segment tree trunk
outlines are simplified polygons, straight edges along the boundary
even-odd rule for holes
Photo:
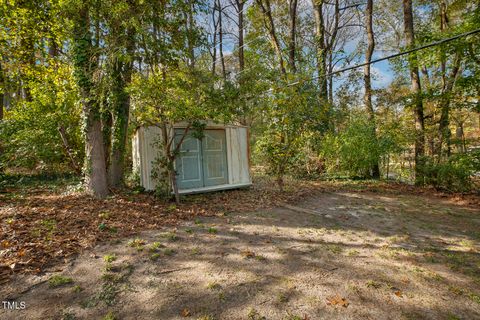
[[[289,57],[289,66],[292,73],[297,73],[295,57],[296,51],[296,26],[297,12],[298,0],[289,0],[289,41],[288,45]]]
[[[217,0],[215,0],[212,15],[212,19],[214,28],[213,37],[213,44],[212,63],[212,75],[216,76],[216,72],[217,52],[217,39],[218,23],[216,18],[217,4]]]
[[[84,129],[86,156],[84,169],[85,181],[85,185],[88,192],[99,198],[105,198],[108,194],[107,178],[105,160],[104,146],[100,118],[99,104],[92,92],[94,87],[93,76],[95,55],[92,49],[92,38],[90,28],[89,9],[86,4],[82,4],[78,11],[74,16],[74,26],[73,53],[74,71],[76,80],[80,91],[83,108]]]
[[[244,13],[243,13],[245,1],[243,0],[236,0],[238,11],[238,52],[239,66],[239,70],[241,73],[245,69],[244,48]]]
[[[313,10],[314,8],[315,24],[316,52],[317,60],[317,69],[319,80],[319,94],[320,102],[323,103],[328,100],[328,91],[326,75],[326,66],[327,54],[325,44],[325,28],[323,16],[323,0],[312,0]]]
[[[415,52],[414,52],[409,55],[409,66],[412,89],[414,96],[414,107],[415,129],[415,183],[418,185],[423,184],[423,160],[425,147],[424,122],[424,114],[422,92],[420,80],[417,56]],[[404,22],[404,28],[406,43],[409,48],[413,48],[415,44],[414,26],[413,21],[412,0],[403,0]]]
[[[365,92],[364,101],[369,120],[372,127],[372,138],[375,142],[377,141],[376,130],[375,113],[373,107],[372,100],[371,71],[370,64],[374,50],[375,46],[375,42],[373,30],[373,0],[367,0],[366,17],[366,25],[368,44],[365,61],[367,63],[364,68],[364,74]],[[377,159],[375,164],[373,164],[371,169],[372,173],[372,177],[376,179],[380,178],[379,159]]]
[[[188,65],[192,71],[195,69],[195,54],[194,33],[193,35],[195,25],[194,16],[193,18],[194,12],[194,8],[195,0],[189,0],[187,4],[188,6],[187,10],[185,14],[185,19],[187,34],[187,38],[188,56],[189,54],[188,61]]]
[[[222,74],[224,81],[227,78],[226,73],[225,61],[223,51],[223,23],[222,25],[223,9],[220,0],[218,0],[218,4],[217,4],[219,15],[218,21],[219,27],[219,51],[221,63],[222,70]]]
[[[2,121],[4,117],[4,108],[5,96],[4,92],[6,88],[5,87],[4,75],[1,62],[0,60],[0,88],[1,86],[2,90],[0,90],[0,121]]]
[[[277,35],[275,26],[271,10],[270,0],[265,0],[265,5],[262,0],[256,0],[256,1],[260,8],[264,16],[265,20],[265,25],[270,36],[273,46],[278,58],[279,62],[279,68],[282,75],[286,77],[286,71],[279,40]]]
[[[122,185],[124,181],[125,161],[125,156],[127,140],[127,135],[130,107],[130,96],[126,89],[131,82],[133,63],[133,59],[135,48],[135,42],[134,38],[135,32],[133,28],[127,30],[125,47],[127,54],[130,58],[129,62],[123,63],[116,61],[116,67],[118,70],[114,76],[116,88],[114,88],[115,92],[115,96],[113,110],[113,118],[110,159],[108,171],[109,185],[113,187],[118,187]]]

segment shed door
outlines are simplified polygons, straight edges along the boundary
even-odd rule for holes
[[[179,189],[186,189],[203,187],[203,172],[201,154],[201,144],[199,140],[187,134],[180,148],[180,152],[176,159],[177,184]],[[175,130],[175,142],[176,144],[180,143],[184,130],[180,129],[181,130]]]
[[[227,184],[228,180],[225,130],[205,130],[203,139],[201,141],[189,135],[186,136],[180,148],[180,153],[177,157],[176,162],[177,181],[179,189],[188,189]],[[184,132],[184,129],[176,129],[175,144],[179,143]]]
[[[223,130],[205,130],[203,139],[202,140],[203,162],[203,168],[204,186],[212,186],[224,184],[228,183],[227,166],[226,141],[225,131]]]

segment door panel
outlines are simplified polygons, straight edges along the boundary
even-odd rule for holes
[[[178,189],[187,189],[203,187],[203,172],[201,154],[201,144],[199,140],[187,134],[180,148],[180,152],[175,161],[177,178]],[[175,129],[175,144],[177,145],[180,141],[184,132],[184,129]]]
[[[203,168],[204,186],[214,186],[228,183],[226,145],[225,130],[204,130],[204,137],[202,140]]]

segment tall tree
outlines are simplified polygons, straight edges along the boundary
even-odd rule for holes
[[[367,42],[368,44],[365,56],[365,60],[366,64],[364,68],[364,78],[365,90],[364,101],[369,120],[372,126],[372,139],[377,140],[375,118],[375,114],[372,102],[371,68],[370,65],[372,58],[375,46],[375,41],[373,29],[373,0],[367,0],[367,3],[365,17],[365,23],[367,34]],[[380,171],[378,161],[372,166],[372,178],[380,178]]]
[[[326,64],[327,60],[327,52],[325,44],[325,26],[324,21],[323,10],[324,0],[312,0],[313,7],[315,20],[315,41],[316,49],[317,67],[317,71],[319,79],[319,93],[320,103],[325,103],[328,99],[328,91],[326,73],[327,75],[327,68]]]
[[[409,68],[411,81],[411,85],[414,96],[414,106],[415,130],[415,182],[417,185],[423,183],[423,161],[425,146],[425,135],[423,99],[419,72],[418,61],[416,52],[414,52],[409,54]],[[403,0],[404,22],[404,29],[406,44],[409,49],[415,46],[415,37],[413,15],[412,0]]]
[[[107,174],[106,170],[104,144],[101,126],[99,104],[94,92],[94,83],[93,78],[97,63],[95,53],[93,49],[92,42],[91,22],[88,2],[82,2],[79,6],[78,10],[73,15],[73,40],[72,44],[74,72],[80,92],[83,111],[84,130],[85,138],[85,150],[86,156],[84,168],[85,184],[87,190],[95,196],[102,199],[108,195]]]
[[[297,16],[298,0],[289,0],[289,38],[288,45],[289,59],[289,63],[290,69],[292,73],[297,73],[296,63],[296,59],[295,55],[296,51],[296,34]]]
[[[132,78],[133,66],[136,44],[136,34],[135,23],[137,8],[134,1],[128,1],[116,3],[104,3],[106,13],[103,18],[109,31],[105,41],[107,60],[106,67],[109,80],[108,83],[109,98],[107,103],[110,122],[111,129],[107,131],[110,135],[107,151],[109,151],[107,166],[108,178],[109,185],[113,187],[118,187],[123,184],[128,123],[130,110],[130,95],[127,90]],[[130,19],[125,21],[123,17],[124,14],[130,14]],[[109,14],[110,10],[118,13],[114,15]]]
[[[260,9],[263,15],[264,19],[264,23],[265,27],[269,34],[272,45],[278,58],[279,68],[282,75],[286,76],[287,72],[286,71],[284,60],[282,53],[281,45],[276,29],[274,19],[273,20],[272,8],[270,0],[255,0]]]

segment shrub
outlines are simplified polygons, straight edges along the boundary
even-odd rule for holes
[[[352,177],[370,177],[372,167],[379,162],[380,157],[397,149],[396,143],[392,137],[388,135],[378,135],[376,140],[372,133],[373,129],[372,124],[364,117],[359,116],[346,125],[345,129],[335,134],[329,133],[323,138],[320,149],[320,154],[324,160],[326,173],[332,175],[346,175]]]
[[[429,158],[425,158],[423,168],[424,184],[429,185],[441,190],[452,192],[464,192],[472,190],[474,186],[472,178],[476,173],[480,172],[480,151],[479,151],[451,156],[447,161],[441,162],[435,161],[435,159]]]

